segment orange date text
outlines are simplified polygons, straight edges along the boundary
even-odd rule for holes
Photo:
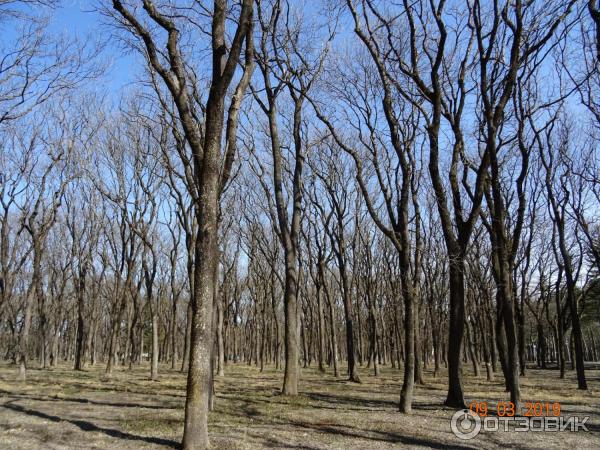
[[[524,402],[519,412],[512,401],[500,401],[495,406],[486,402],[471,402],[468,407],[472,412],[480,416],[485,417],[489,415],[496,415],[499,417],[512,417],[516,416],[533,417],[541,417],[545,416],[558,417],[561,413],[561,406],[559,402]]]

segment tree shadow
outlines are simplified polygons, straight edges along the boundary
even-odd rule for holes
[[[301,394],[312,400],[334,405],[325,409],[336,409],[339,407],[350,410],[373,409],[384,409],[397,408],[399,401],[387,400],[366,399],[361,397],[347,396],[343,396],[323,393],[305,392]],[[316,405],[316,407],[322,407],[322,405]]]
[[[135,441],[141,441],[153,444],[163,445],[175,449],[181,449],[180,443],[169,439],[141,436],[136,435],[115,429],[102,427],[96,425],[88,421],[80,420],[64,419],[58,416],[52,415],[11,403],[16,400],[14,400],[1,405],[2,407],[28,415],[37,417],[56,422],[64,421],[72,424],[84,431],[100,432],[112,437],[119,439],[123,439]]]
[[[46,402],[67,402],[87,404],[112,407],[139,408],[154,409],[179,409],[184,405],[174,405],[172,406],[144,404],[127,402],[109,402],[94,400],[86,398],[63,397],[53,396],[46,396],[46,397],[24,394],[14,394],[4,390],[0,389],[0,393],[9,395],[11,397],[18,399]]]
[[[447,444],[427,439],[404,435],[395,432],[374,430],[356,428],[344,425],[306,423],[293,421],[289,421],[290,425],[324,433],[345,436],[351,438],[393,443],[400,444],[404,446],[424,446],[428,448],[447,450],[457,449],[472,450],[478,449],[478,447],[467,446],[454,444]]]
[[[248,435],[263,441],[262,443],[265,447],[270,448],[281,448],[294,449],[313,450],[317,450],[320,448],[303,444],[293,444],[288,441],[281,440],[276,438],[272,436],[265,436],[264,434],[254,433],[248,433]]]
[[[271,427],[274,430],[281,428],[287,431],[292,428],[332,435],[336,437],[344,437],[369,441],[383,442],[396,444],[407,447],[420,446],[437,449],[446,450],[458,449],[467,450],[476,450],[478,447],[455,444],[449,444],[424,438],[415,437],[394,432],[360,428],[347,425],[332,423],[316,423],[287,419],[274,420],[274,417],[265,417],[263,413],[250,405],[253,401],[243,400],[244,404],[239,409],[240,413],[228,412],[229,415],[244,418],[251,416],[253,423]],[[267,437],[263,435],[261,437],[267,447],[270,439],[274,440],[273,436]],[[298,448],[308,448],[301,445]],[[286,446],[291,445],[287,442]]]
[[[138,385],[133,385],[136,389],[126,386],[121,386],[116,384],[105,386],[92,386],[81,383],[69,383],[69,387],[84,390],[95,392],[95,391],[114,392],[121,392],[127,394],[133,394],[149,396],[149,395],[156,396],[170,396],[174,397],[185,398],[186,394],[180,394],[173,392],[163,392],[149,389],[147,390],[139,389]]]
[[[596,423],[594,423],[586,422],[585,425],[589,432],[595,434],[600,434],[600,424]]]

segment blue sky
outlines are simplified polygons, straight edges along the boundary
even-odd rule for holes
[[[138,69],[137,57],[134,53],[125,54],[115,42],[110,29],[103,22],[103,18],[94,8],[96,2],[89,0],[64,0],[61,7],[52,13],[51,31],[58,33],[64,33],[70,36],[77,36],[83,39],[90,35],[93,39],[98,39],[107,45],[103,56],[109,63],[108,71],[102,81],[106,84],[106,90],[116,96],[120,96],[125,85],[135,80]]]

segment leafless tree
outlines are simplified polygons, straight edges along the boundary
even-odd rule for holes
[[[143,0],[143,12],[119,0],[114,0],[112,4],[114,12],[113,17],[138,39],[151,71],[158,74],[176,105],[177,117],[183,129],[186,143],[191,150],[191,158],[185,158],[182,163],[193,166],[194,185],[190,194],[193,198],[197,224],[197,237],[195,241],[194,290],[192,297],[192,317],[189,368],[183,448],[208,448],[207,418],[212,381],[210,358],[212,343],[212,312],[214,292],[214,277],[217,261],[218,206],[220,194],[228,179],[236,151],[235,143],[238,111],[253,68],[253,55],[252,24],[253,0],[244,0],[236,18],[237,26],[230,44],[226,44],[225,23],[229,13],[227,0],[215,0],[207,26],[210,31],[212,58],[211,82],[205,104],[198,105],[196,101],[197,86],[180,44],[181,32],[169,11],[172,5],[159,8],[150,0]],[[221,152],[221,140],[225,124],[225,99],[239,63],[244,43],[246,44],[246,57],[243,74],[238,83],[229,110],[226,134],[227,146],[224,153]],[[149,26],[148,21],[163,30],[167,39],[161,39]],[[205,120],[200,124],[198,113],[199,105]]]

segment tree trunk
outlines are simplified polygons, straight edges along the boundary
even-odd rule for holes
[[[458,408],[464,408],[465,405],[462,382],[462,368],[461,353],[464,330],[464,280],[463,261],[460,255],[450,255],[449,273],[450,287],[450,305],[449,326],[448,349],[447,353],[449,386],[445,405]]]
[[[178,358],[177,343],[177,302],[174,298],[172,307],[171,326],[171,369],[175,370]]]
[[[422,346],[421,337],[419,332],[415,332],[414,340],[415,342],[415,357],[414,380],[416,384],[423,385],[424,383],[423,377],[422,354]],[[415,301],[414,309],[415,319],[414,319],[416,330],[420,329],[419,314],[419,307],[418,302]],[[414,296],[417,298],[418,294]]]
[[[208,430],[209,397],[212,386],[211,353],[213,345],[212,322],[212,310],[214,299],[214,280],[215,264],[218,264],[217,253],[217,189],[216,185],[218,170],[214,153],[209,159],[205,155],[204,182],[201,187],[201,211],[198,215],[198,234],[195,245],[194,290],[192,301],[192,316],[188,375],[187,382],[183,444],[184,449],[205,449],[209,447]],[[219,148],[220,132],[211,139],[207,136],[207,142],[211,143],[213,153]],[[210,108],[208,118],[218,113]],[[204,152],[210,152],[208,148]]]
[[[159,347],[158,324],[158,315],[155,310],[152,315],[152,347],[151,376],[151,380],[155,381],[158,380],[158,367]]]
[[[329,288],[325,280],[323,285],[325,296],[328,304],[330,320],[330,329],[331,351],[331,359],[334,371],[334,375],[336,378],[339,377],[339,372],[337,360],[338,353],[337,340],[336,323],[333,302],[330,295]],[[320,270],[324,270],[323,269],[322,265]]]
[[[224,377],[225,351],[223,331],[224,316],[223,309],[223,302],[218,294],[215,302],[217,311],[216,323],[217,345],[217,373],[219,377]],[[218,278],[216,278],[215,283],[218,283]]]
[[[183,355],[181,367],[180,371],[182,372],[186,371],[189,365],[190,342],[191,338],[191,332],[193,311],[192,308],[192,302],[191,297],[187,308],[186,321],[186,325],[184,343]]]
[[[479,362],[477,357],[476,352],[473,333],[469,321],[466,324],[466,330],[468,345],[469,358],[470,358],[472,363],[475,377],[479,377],[480,374],[479,369]]]
[[[324,363],[325,341],[325,326],[323,306],[322,293],[322,288],[320,282],[316,289],[317,304],[318,322],[317,321],[318,329],[318,368],[319,372],[324,373],[325,371]]]
[[[30,286],[25,298],[25,308],[24,317],[18,344],[17,359],[19,366],[19,373],[18,378],[22,381],[26,381],[26,375],[29,346],[29,333],[31,324],[32,310],[33,306],[32,301],[33,303],[32,294],[33,290]]]
[[[294,396],[298,394],[299,356],[297,290],[297,274],[295,268],[295,251],[293,255],[286,255],[287,264],[285,278],[284,302],[285,330],[285,360],[284,379],[282,393],[284,395]]]
[[[84,304],[85,282],[85,269],[79,273],[77,297],[77,335],[76,340],[75,363],[74,369],[79,371],[83,370],[85,359],[85,350],[84,341],[85,337],[84,328]]]
[[[404,377],[400,399],[399,410],[404,413],[410,413],[412,409],[412,401],[414,385],[415,339],[414,302],[412,292],[408,292],[412,289],[408,280],[403,280],[403,293],[405,310],[404,333],[405,338],[404,341],[405,354],[404,369]],[[403,275],[408,278],[407,274]],[[402,273],[406,273],[403,269]]]

